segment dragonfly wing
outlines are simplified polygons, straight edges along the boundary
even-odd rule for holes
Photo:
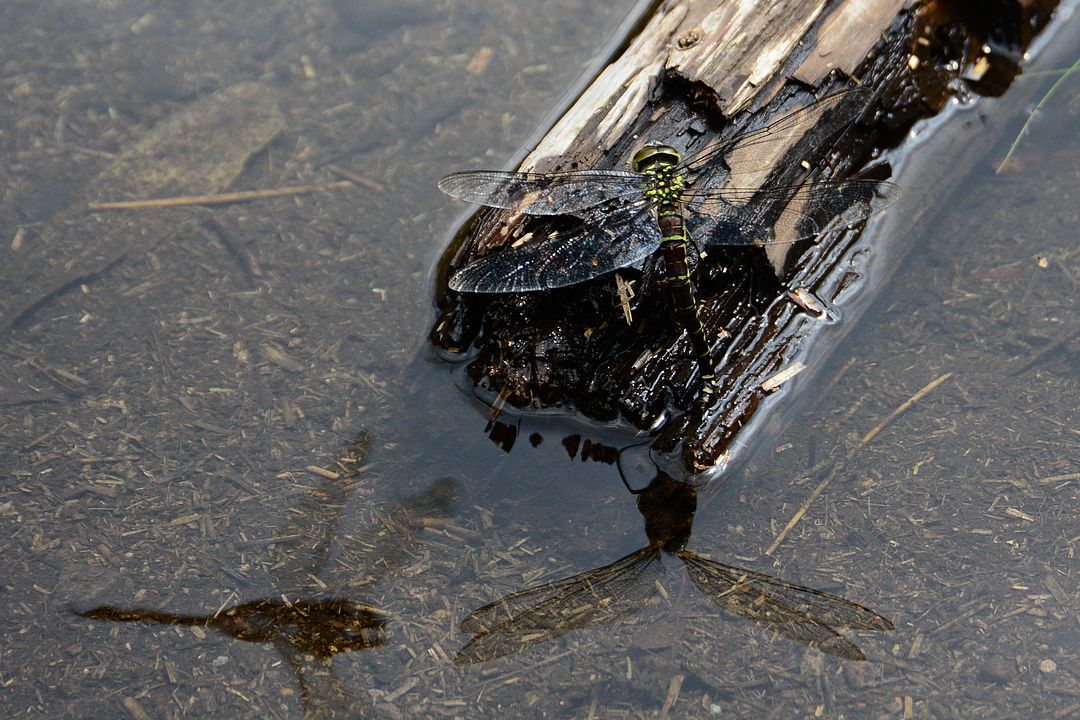
[[[645,547],[611,564],[567,578],[508,595],[471,613],[461,624],[462,631],[475,634],[473,638],[455,657],[456,664],[471,664],[518,652],[534,645],[551,640],[576,629],[614,624],[632,615],[652,600],[656,593],[656,583],[665,574],[659,551],[653,547]]]
[[[705,245],[783,245],[814,238],[827,231],[844,229],[856,225],[895,202],[902,194],[898,185],[884,181],[848,180],[844,181],[825,181],[806,185],[757,189],[726,188],[690,195],[687,199],[687,226],[691,236]]]
[[[773,231],[769,222],[760,208],[733,205],[713,202],[707,207],[687,205],[685,209],[685,223],[688,236],[698,246],[720,245],[733,246],[745,246],[765,244],[772,236]]]
[[[626,212],[620,210],[610,213],[595,208],[584,213],[578,224],[567,231],[484,256],[456,272],[449,281],[451,289],[461,292],[494,293],[513,293],[554,289],[584,282],[620,268],[629,266],[647,257],[660,246],[660,231],[651,215],[651,206],[643,200],[632,204]]]
[[[446,194],[459,199],[494,207],[518,210],[529,215],[557,215],[570,213],[592,207],[614,198],[642,193],[642,175],[632,172],[609,170],[586,170],[571,172],[544,174],[495,171],[467,171],[447,175],[438,182],[438,187]]]
[[[835,629],[841,627],[883,631],[893,630],[893,625],[888,620],[869,609],[841,597],[789,583],[767,575],[716,562],[684,550],[675,554],[683,560],[692,581],[700,591],[725,610],[754,621],[789,638],[831,654],[850,659],[866,659],[856,645],[839,634]]]
[[[759,172],[770,168],[777,158],[777,148],[785,148],[797,141],[812,130],[816,137],[829,139],[852,122],[869,102],[874,93],[868,88],[858,87],[831,94],[806,107],[789,113],[763,127],[743,133],[704,150],[682,165],[693,181],[695,175],[727,158],[731,158],[729,171],[732,175]]]

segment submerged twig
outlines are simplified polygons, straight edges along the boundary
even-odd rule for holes
[[[769,557],[780,545],[789,533],[802,518],[812,504],[822,493],[831,480],[838,474],[840,466],[837,466],[813,491],[803,503],[773,541],[764,554]]]
[[[351,187],[355,184],[350,179],[332,182],[308,185],[288,186],[259,190],[204,195],[182,196],[167,198],[89,203],[88,208],[92,211],[138,209],[152,209],[184,206],[225,204],[292,195],[310,194]]]
[[[883,420],[866,434],[848,455],[846,459],[850,459],[853,454],[862,448],[872,440],[886,427],[901,414],[912,407],[916,403],[952,376],[953,372],[948,372],[929,383],[896,408]]]
[[[834,477],[838,475],[846,462],[850,461],[854,455],[871,441],[895,419],[951,377],[953,373],[949,372],[940,376],[926,385],[897,407],[884,419],[862,437],[859,442],[847,452],[843,461],[834,467],[827,477],[815,487],[811,493],[776,537],[764,554],[769,557],[776,550],[786,537],[789,532],[797,525],[812,504],[822,493]]]
[[[328,165],[325,169],[337,175],[358,185],[366,187],[377,192],[385,192],[386,188],[383,184],[337,165]]]
[[[671,679],[661,712],[661,719],[666,720],[670,717],[670,711],[679,697],[685,676],[682,673],[674,675]]]

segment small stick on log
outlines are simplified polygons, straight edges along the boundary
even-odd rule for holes
[[[633,281],[624,280],[620,274],[616,271],[615,278],[620,307],[621,307],[627,324],[632,326],[633,320],[632,310],[630,306],[630,301],[635,295],[633,288]]]
[[[251,191],[243,191],[206,195],[181,196],[168,198],[93,203],[89,203],[88,207],[90,211],[141,209],[155,209],[184,206],[225,204],[292,195],[309,194],[347,188],[355,185],[351,179],[327,183],[292,186]]]
[[[802,361],[797,361],[761,382],[759,386],[764,392],[769,393],[774,391],[780,387],[789,380],[801,373],[806,369],[806,365]]]

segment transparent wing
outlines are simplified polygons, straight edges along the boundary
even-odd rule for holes
[[[844,627],[888,632],[894,628],[891,622],[871,610],[848,600],[816,590],[791,584],[770,576],[716,562],[684,550],[674,553],[683,561],[692,581],[700,591],[725,610],[749,619],[784,636],[827,653],[849,659],[862,660],[866,657],[855,644],[838,633],[835,628]]]
[[[826,137],[838,132],[853,121],[870,100],[873,94],[868,88],[860,87],[838,92],[825,97],[813,104],[785,115],[765,126],[719,142],[716,146],[707,148],[686,161],[682,167],[690,177],[729,156],[737,156],[739,161],[730,168],[731,174],[758,172],[770,168],[776,156],[774,146],[784,146],[798,139],[813,129],[816,135]]]
[[[613,210],[606,205],[583,212],[578,223],[567,231],[484,256],[456,272],[450,279],[450,288],[459,292],[500,293],[526,292],[559,288],[583,282],[637,262],[647,257],[660,246],[660,231],[651,214],[651,206],[644,198]]]
[[[687,227],[690,236],[703,245],[782,245],[816,237],[827,231],[852,227],[895,202],[902,194],[900,187],[889,182],[868,180],[847,180],[843,181],[824,181],[806,185],[755,189],[727,188],[688,194],[686,199]]]
[[[462,631],[475,634],[473,638],[456,656],[455,664],[468,664],[485,661],[521,651],[536,644],[549,641],[575,629],[613,624],[631,615],[650,602],[656,593],[656,583],[665,573],[658,548],[645,547],[605,567],[508,595],[471,613],[461,624]]]
[[[589,208],[614,198],[642,193],[642,175],[632,172],[609,170],[586,170],[572,172],[547,174],[494,171],[469,171],[450,174],[440,180],[437,186],[446,194],[459,199],[494,207],[519,210],[529,215],[554,215],[565,214]]]

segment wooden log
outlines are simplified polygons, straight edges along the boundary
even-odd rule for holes
[[[939,111],[951,93],[950,86],[983,50],[987,31],[962,22],[969,12],[965,2],[912,4],[911,0],[778,1],[774,2],[665,1],[623,52],[596,79],[521,164],[521,170],[543,172],[589,168],[626,168],[629,158],[647,140],[674,144],[690,154],[784,110],[813,102],[814,96],[861,82],[876,91],[878,98],[853,131],[832,147],[798,148],[801,157],[822,177],[844,177],[858,170],[881,148],[896,144],[916,120]],[[655,440],[656,450],[681,453],[688,472],[697,472],[721,461],[738,431],[756,413],[768,391],[761,384],[794,363],[820,329],[820,319],[801,301],[788,301],[781,285],[833,302],[853,281],[845,261],[862,247],[855,233],[840,233],[810,247],[766,255],[758,249],[711,252],[697,274],[703,324],[712,337],[724,337],[720,392],[705,397],[693,384],[696,368],[661,291],[646,291],[635,301],[633,326],[623,326],[615,280],[604,279],[557,291],[507,297],[442,295],[443,316],[431,335],[438,346],[461,351],[475,341],[478,352],[468,369],[473,378],[516,405],[570,406],[598,420],[628,419],[641,428],[663,426]],[[523,233],[545,234],[559,228],[558,222],[487,210],[474,218],[447,265],[450,272]],[[994,37],[1018,37],[1016,50],[1031,37],[1015,24],[1031,27],[1044,23],[1054,3],[1001,0]],[[751,185],[784,176],[792,145],[778,145],[770,162],[751,178]]]

